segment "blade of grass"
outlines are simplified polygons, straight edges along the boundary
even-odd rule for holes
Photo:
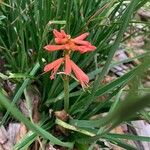
[[[47,139],[51,141],[51,143],[62,146],[71,148],[73,147],[73,143],[66,142],[66,143],[61,141],[55,137],[51,134],[49,133],[45,130],[37,125],[30,122],[17,108],[10,103],[9,104],[9,100],[3,95],[1,91],[0,92],[0,102],[14,117],[18,120],[23,123],[31,130],[37,134],[42,136],[42,137]]]
[[[108,138],[108,142],[109,141],[114,144],[122,148],[129,150],[137,150],[137,148],[132,145],[129,144],[124,142],[121,140],[120,140],[113,138]]]
[[[30,82],[30,78],[26,78],[28,79],[25,79],[21,86],[15,95],[12,101],[13,106],[17,101],[18,101],[22,94],[24,90],[29,83]],[[35,65],[29,74],[29,76],[34,76],[40,67],[39,63],[35,64]],[[6,124],[6,121],[9,115],[9,111],[8,110],[2,119],[1,124],[0,122],[0,126],[4,124],[5,122]]]
[[[109,134],[102,136],[105,137],[109,137],[109,136],[114,138],[125,139],[135,141],[143,141],[150,142],[150,137],[142,136],[135,135],[129,134],[121,134],[107,133]]]
[[[27,149],[29,145],[31,145],[36,139],[36,135],[37,137],[36,133],[35,133],[31,131],[30,131],[16,144],[15,145],[13,148],[13,150],[23,150]]]
[[[58,125],[62,126],[64,128],[74,131],[85,134],[86,135],[91,136],[91,137],[96,135],[92,133],[83,129],[80,129],[65,122],[59,119],[56,119],[55,123]]]
[[[124,32],[125,32],[131,17],[133,12],[136,5],[138,4],[139,0],[134,0],[133,2],[132,0],[125,12],[121,19],[122,20],[126,20],[120,24],[120,29],[118,33],[117,37],[112,47],[110,53],[109,51],[108,59],[107,59],[105,64],[100,75],[98,77],[94,82],[93,88],[91,93],[92,93],[86,101],[86,105],[83,111],[80,115],[79,117],[81,118],[86,110],[95,98],[95,94],[97,87],[98,89],[99,84],[96,83],[100,83],[100,82],[104,77],[107,73],[109,69],[112,59],[115,53],[118,48],[123,36]]]

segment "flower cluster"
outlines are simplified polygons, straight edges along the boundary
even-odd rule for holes
[[[55,39],[55,43],[58,45],[47,45],[43,48],[50,52],[52,51],[63,50],[64,52],[64,57],[56,60],[51,63],[46,65],[44,68],[44,72],[52,71],[50,78],[53,79],[54,79],[56,73],[62,64],[66,65],[65,66],[64,74],[69,75],[71,74],[71,71],[73,71],[76,77],[79,81],[82,86],[83,87],[87,85],[89,81],[89,77],[73,62],[70,58],[70,52],[73,51],[79,51],[80,53],[91,52],[89,51],[93,51],[97,48],[95,46],[91,45],[91,43],[87,41],[85,41],[85,39],[88,35],[88,33],[85,33],[77,37],[72,39],[71,36],[65,33],[64,30],[61,30],[60,32],[54,29],[53,32]]]

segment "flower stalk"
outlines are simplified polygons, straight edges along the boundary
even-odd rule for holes
[[[63,78],[64,84],[64,108],[65,112],[68,112],[69,108],[69,76],[68,75],[64,75],[64,80]]]
[[[51,80],[55,78],[55,76],[62,65],[64,65],[63,70],[64,75],[63,79],[64,83],[64,109],[66,113],[68,113],[69,105],[69,77],[71,74],[73,72],[78,81],[81,85],[83,89],[88,86],[89,81],[89,77],[72,61],[70,57],[70,53],[76,51],[80,52],[82,54],[88,52],[94,51],[97,48],[89,42],[84,39],[89,35],[89,33],[85,33],[75,38],[71,38],[71,36],[67,34],[66,34],[64,30],[61,30],[60,32],[55,29],[54,28],[53,32],[55,39],[56,46],[51,44],[45,46],[44,49],[50,52],[61,50],[63,51],[63,57],[56,60],[48,64],[44,67],[44,72],[48,72],[51,71],[51,75],[50,78]]]

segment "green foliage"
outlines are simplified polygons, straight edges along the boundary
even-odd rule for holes
[[[110,130],[121,123],[132,120],[139,112],[144,119],[150,120],[149,113],[142,109],[146,107],[150,103],[149,99],[149,95],[143,95],[139,98],[138,93],[136,97],[132,97],[134,92],[130,93],[127,98],[123,102],[119,101],[125,86],[138,77],[141,81],[141,77],[149,66],[148,60],[149,58],[149,53],[129,59],[123,61],[128,62],[138,58],[144,58],[144,62],[127,73],[108,84],[104,85],[101,82],[107,74],[110,68],[114,66],[112,58],[120,46],[121,42],[125,40],[123,35],[131,24],[131,20],[134,13],[149,0],[134,0],[132,1],[122,0],[51,0],[6,0],[0,4],[0,50],[1,54],[5,59],[7,64],[6,66],[7,70],[6,74],[0,73],[0,77],[4,80],[15,80],[17,85],[12,100],[11,105],[3,92],[0,92],[0,104],[7,110],[1,121],[1,125],[6,124],[11,114],[18,120],[24,123],[30,131],[21,141],[14,146],[14,149],[25,149],[36,140],[38,135],[54,144],[71,148],[74,145],[80,149],[92,149],[93,143],[100,138],[104,139],[125,149],[135,149],[134,147],[122,141],[122,139],[145,141],[150,141],[148,137],[142,137],[131,135],[120,135],[108,133]],[[63,109],[63,102],[64,96],[63,87],[63,83],[60,76],[51,81],[48,74],[43,74],[43,68],[46,63],[54,60],[63,54],[60,52],[46,53],[43,48],[46,44],[53,42],[52,29],[63,29],[73,37],[85,32],[90,32],[88,40],[97,47],[96,51],[82,55],[75,53],[72,54],[72,58],[89,76],[91,81],[90,86],[87,90],[83,91],[77,82],[71,79],[69,87],[70,97],[70,106],[68,110],[71,119],[67,122],[57,119],[49,118],[49,109],[56,111]],[[34,83],[38,88],[41,94],[41,100],[40,113],[45,115],[46,120],[53,124],[57,124],[67,129],[69,134],[69,138],[65,136],[56,138],[51,134],[54,126],[47,128],[47,124],[42,120],[40,120],[41,123],[37,125],[27,119],[17,108],[15,104],[18,102],[21,96],[27,97],[25,90]],[[108,113],[106,117],[91,121],[91,117],[104,113]],[[99,97],[105,94],[109,94],[106,101],[98,101]],[[133,90],[139,91],[138,85]],[[105,64],[102,68],[99,64]],[[95,55],[98,58],[95,60]],[[118,64],[123,62],[117,62]]]

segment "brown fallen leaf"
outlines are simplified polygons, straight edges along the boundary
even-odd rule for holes
[[[7,134],[7,132],[3,126],[0,128],[0,144],[4,144],[8,139]]]
[[[26,127],[22,122],[20,125],[20,126],[18,134],[16,136],[16,143],[17,143],[25,136],[28,131]]]
[[[69,115],[63,110],[59,111],[55,111],[54,113],[56,117],[57,118],[58,118],[63,121],[67,121],[69,119]]]
[[[7,134],[9,139],[13,145],[16,144],[16,135],[18,134],[20,127],[20,123],[9,123],[8,129],[7,130]]]
[[[31,86],[31,87],[27,89],[27,93],[26,93],[28,97],[30,102],[30,106],[29,107],[25,99],[20,101],[19,106],[19,107],[25,116],[30,117],[28,116],[32,116],[32,118],[33,122],[37,123],[40,119],[39,107],[40,103],[40,94],[36,86]]]
[[[0,128],[0,150],[11,150],[12,149],[13,145],[9,139],[8,134],[5,128],[3,126],[1,127]]]
[[[150,18],[150,11],[147,10],[143,8],[142,8],[137,11],[139,12],[137,12],[140,17],[142,21],[148,21]]]
[[[39,122],[40,118],[39,108],[40,102],[40,95],[39,94],[35,94],[34,96],[33,94],[33,99],[32,106],[33,104],[32,114],[33,120],[35,123]]]
[[[57,118],[65,122],[69,119],[69,115],[64,111],[66,110],[63,110],[59,111],[55,111],[54,113],[56,118]],[[64,128],[58,125],[55,126],[55,131],[57,135],[61,135],[62,133],[67,136],[68,134],[67,129]]]
[[[119,126],[115,128],[110,132],[114,133],[119,134],[124,134],[123,130],[121,126]],[[124,150],[124,149],[117,146],[113,144],[110,145],[112,145],[112,149],[115,150]]]

